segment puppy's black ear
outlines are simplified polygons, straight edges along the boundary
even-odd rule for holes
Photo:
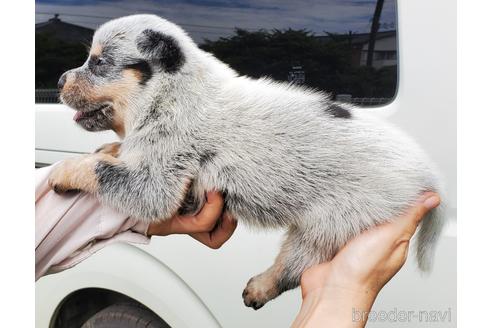
[[[151,29],[145,29],[137,38],[137,47],[140,52],[148,57],[153,61],[157,61],[164,70],[169,73],[175,73],[181,68],[185,60],[183,53],[176,40],[172,37]]]

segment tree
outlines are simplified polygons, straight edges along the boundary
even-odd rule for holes
[[[268,76],[276,80],[287,80],[289,73],[294,66],[301,66],[305,74],[307,84],[318,89],[335,91],[340,84],[339,77],[339,72],[348,69],[350,65],[350,50],[346,43],[330,41],[317,37],[309,31],[288,29],[268,31],[264,30],[252,32],[237,29],[234,35],[226,38],[221,38],[216,41],[207,40],[202,44],[201,48],[212,53],[220,59],[242,74],[256,78]]]
[[[344,93],[350,94],[354,97],[392,97],[395,92],[397,75],[395,66],[378,69],[362,66],[352,66],[350,40],[349,35],[336,35],[328,33],[322,36],[316,36],[307,30],[263,30],[253,32],[237,29],[234,35],[214,41],[206,40],[200,47],[205,50],[212,53],[218,58],[228,64],[242,75],[246,75],[256,78],[268,76],[276,80],[286,81],[293,66],[301,66],[305,76],[305,84],[311,87],[331,93],[338,94]]]

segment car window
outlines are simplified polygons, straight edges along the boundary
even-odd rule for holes
[[[36,103],[58,103],[56,85],[59,77],[64,71],[81,65],[85,60],[94,30],[101,24],[113,18],[138,13],[152,13],[173,21],[184,28],[201,48],[213,54],[243,75],[254,77],[268,76],[276,80],[286,81],[305,85],[331,93],[334,99],[364,106],[375,106],[389,103],[396,93],[397,79],[397,65],[396,0],[312,0],[306,1],[276,0],[270,1],[248,0],[231,1],[223,0],[172,0],[168,1],[94,0],[85,1],[79,0],[36,0]]]

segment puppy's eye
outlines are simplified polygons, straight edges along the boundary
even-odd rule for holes
[[[103,75],[107,70],[112,63],[111,60],[106,58],[102,57],[91,56],[88,65],[88,69],[94,74],[99,75]]]

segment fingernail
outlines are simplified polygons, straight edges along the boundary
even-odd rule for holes
[[[426,208],[431,209],[432,209],[438,206],[440,202],[440,198],[437,196],[431,196],[425,200],[423,204]]]

